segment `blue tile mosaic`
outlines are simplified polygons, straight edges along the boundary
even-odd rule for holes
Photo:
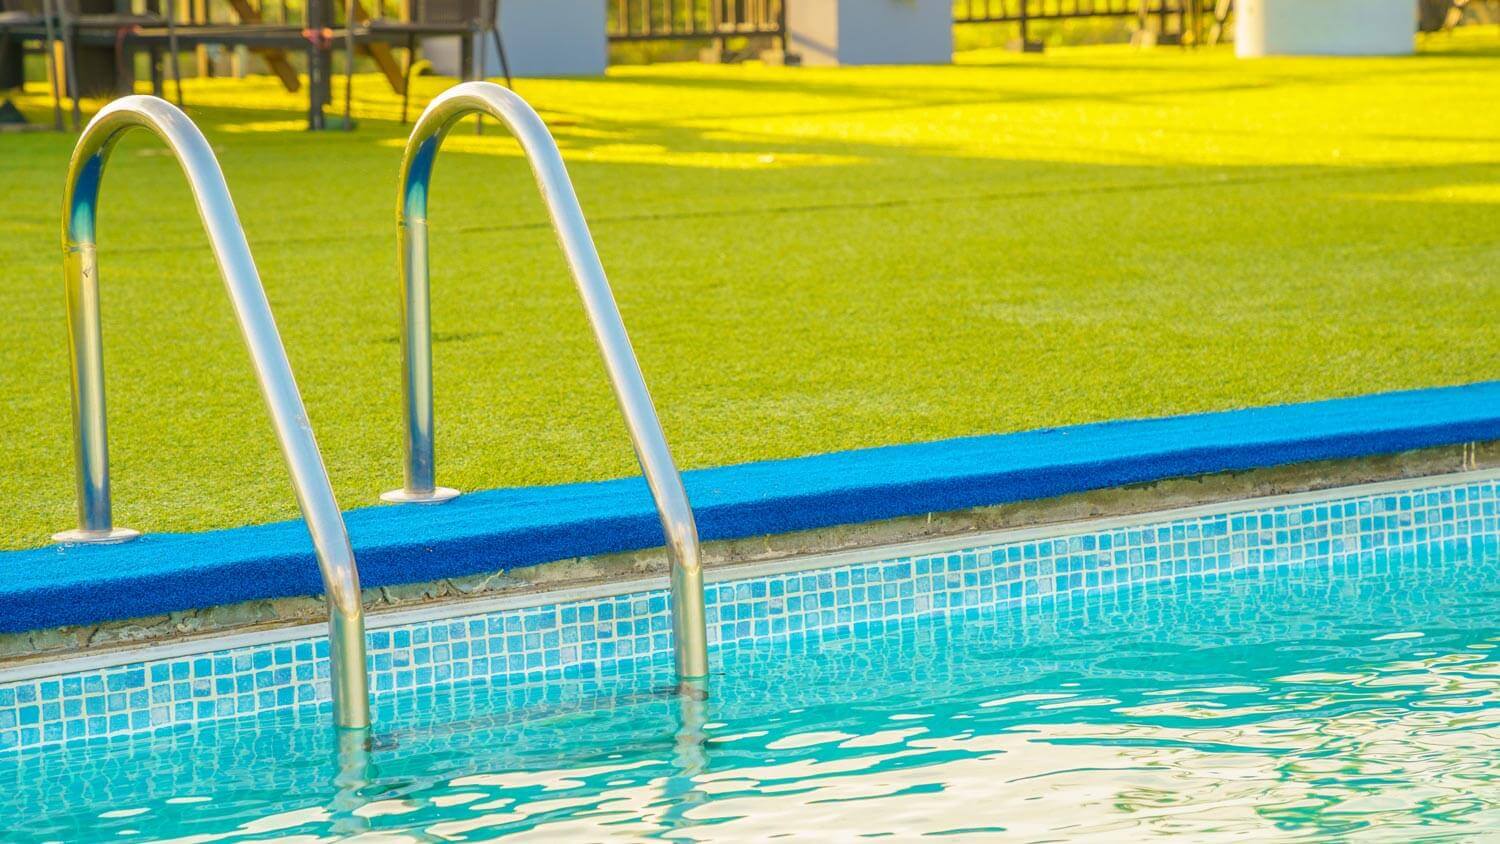
[[[1457,484],[1260,506],[1238,511],[1124,526],[709,584],[706,597],[710,644],[719,651],[768,640],[874,632],[911,619],[931,615],[983,613],[1016,606],[1080,607],[1124,588],[1160,581],[1204,581],[1253,569],[1274,574],[1312,563],[1353,570],[1380,564],[1415,547],[1434,549],[1490,543],[1500,538],[1500,480],[1486,479]],[[147,734],[168,734],[208,722],[325,703],[329,700],[327,641],[315,638],[119,666],[0,685],[0,753],[75,742],[107,742]],[[471,684],[517,689],[570,677],[612,682],[643,671],[671,652],[668,596],[660,590],[423,622],[369,632],[371,690],[379,697],[411,690]]]

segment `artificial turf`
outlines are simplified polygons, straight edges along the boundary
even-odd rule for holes
[[[1424,41],[1417,58],[1235,60],[1228,50],[1058,48],[1040,56],[965,52],[954,67],[833,69],[688,65],[614,68],[605,79],[519,81],[558,135],[675,453],[684,468],[1089,421],[1297,401],[1500,378],[1500,116],[1493,81],[1500,70],[1499,32],[1489,27]],[[404,132],[379,78],[356,78],[357,132],[302,132],[297,100],[263,79],[188,81],[188,109],[214,143],[254,251],[342,506],[364,506],[401,481],[394,183]],[[482,137],[465,127],[449,137],[434,180],[432,253],[439,483],[470,489],[603,478],[635,472],[634,461],[570,280],[515,144],[492,124]],[[116,523],[152,531],[196,530],[294,517],[296,509],[241,342],[183,179],[157,140],[136,132],[117,151],[103,190],[100,242]],[[61,186],[71,135],[0,134],[0,311],[4,316],[0,548],[34,547],[75,520],[58,235]],[[39,85],[20,101],[31,117],[49,119]],[[421,78],[414,99],[419,105],[450,80]]]

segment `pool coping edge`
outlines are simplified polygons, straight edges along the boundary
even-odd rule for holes
[[[1336,497],[1386,494],[1500,479],[1500,468],[1492,467],[1266,495],[1254,495],[1178,507],[967,532],[839,550],[801,553],[775,559],[734,562],[705,569],[705,583],[723,583],[771,575],[855,565],[873,559],[891,559],[930,555],[971,547],[1017,543],[1080,533],[1233,513],[1243,510],[1310,503]],[[135,647],[113,647],[99,652],[30,661],[0,669],[0,684],[47,678],[59,675],[325,636],[327,624],[314,622],[227,633],[211,633]],[[374,611],[367,616],[367,630],[374,631],[418,623],[666,589],[670,580],[664,573],[581,584],[569,583],[509,594],[500,594]]]

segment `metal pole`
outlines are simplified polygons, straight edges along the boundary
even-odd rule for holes
[[[54,18],[53,0],[43,0],[44,27],[47,55],[46,65],[53,98],[53,108],[54,130],[61,132],[64,127],[61,103],[61,93],[56,51],[57,40],[54,28],[57,23]]]
[[[69,338],[71,351],[73,413],[80,527],[54,537],[63,543],[124,541],[138,534],[112,525],[111,515],[95,225],[102,172],[116,142],[132,128],[146,128],[162,140],[177,158],[188,181],[250,355],[319,564],[330,614],[331,682],[335,723],[342,728],[366,728],[369,724],[364,629],[358,573],[349,539],[267,300],[224,179],[209,143],[185,114],[163,99],[135,94],[103,107],[83,131],[70,161],[64,196],[62,235]]]
[[[166,10],[169,46],[169,53],[176,103],[179,108],[184,108],[180,67],[180,58],[177,34],[175,0],[166,0]]]
[[[403,70],[403,83],[400,121],[402,125],[406,125],[408,121],[412,68],[414,61],[415,39],[414,34],[408,33],[406,43],[406,55]]]
[[[481,0],[480,7],[481,18],[475,22],[476,28],[474,35],[476,43],[477,59],[477,69],[470,78],[474,81],[483,81],[487,74],[487,49],[484,34],[481,30],[485,25],[483,0]],[[483,135],[483,112],[476,114],[475,127],[476,135]]]
[[[431,102],[415,123],[403,157],[398,196],[398,235],[403,282],[402,315],[403,382],[405,422],[405,486],[381,497],[390,502],[439,502],[459,494],[434,485],[432,375],[427,221],[429,186],[435,157],[447,132],[468,114],[486,113],[508,126],[523,147],[580,294],[638,458],[659,513],[671,562],[672,606],[677,670],[680,680],[703,678],[708,673],[701,561],[698,536],[692,510],[557,145],[538,114],[514,92],[489,82],[456,84]]]
[[[499,26],[500,10],[500,0],[495,0],[492,7],[493,13],[489,27],[489,33],[493,40],[501,66],[502,73],[506,82],[506,87],[514,89],[513,80],[507,55],[503,42]]]
[[[163,67],[161,49],[154,45],[149,48],[150,81],[152,95],[159,97],[165,97]]]
[[[319,97],[318,63],[319,59],[316,43],[316,36],[309,27],[306,37],[307,46],[306,51],[306,60],[308,80],[308,131],[314,131],[323,129],[323,105]]]
[[[73,131],[78,131],[82,122],[76,64],[76,28],[67,9],[67,0],[56,0],[55,5],[59,15],[59,31],[63,42],[65,83],[65,91],[71,99],[71,121]]]
[[[788,37],[786,19],[786,4],[789,0],[778,0],[777,5],[777,25],[783,61],[785,64],[788,50]]]
[[[309,129],[320,131],[327,127],[324,110],[331,101],[332,94],[331,81],[332,66],[331,51],[331,41],[327,39],[327,32],[333,24],[332,0],[307,0],[305,11],[305,28],[308,44],[309,110]]]
[[[345,68],[344,91],[345,99],[343,113],[345,131],[352,131],[353,127],[352,112],[352,77],[354,70],[355,56],[354,17],[354,6],[355,0],[346,0],[345,7],[345,53],[344,58]]]

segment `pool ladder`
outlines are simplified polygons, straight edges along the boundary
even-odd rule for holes
[[[434,484],[434,427],[428,251],[428,200],[433,164],[444,137],[464,117],[477,114],[491,116],[507,126],[519,142],[531,168],[580,295],[664,531],[670,564],[675,664],[680,682],[700,684],[708,673],[704,600],[700,545],[694,517],[603,268],[557,146],[541,118],[525,101],[508,89],[488,82],[467,82],[452,87],[432,101],[417,120],[405,149],[398,189],[398,233],[403,292],[401,305],[405,434],[404,486],[381,496],[387,502],[440,503],[460,493]]]
[[[160,138],[174,154],[186,176],[249,352],[318,559],[329,609],[330,681],[335,724],[341,728],[364,729],[370,722],[365,653],[365,634],[358,573],[344,521],[336,502],[279,334],[226,184],[210,145],[192,121],[172,104],[153,96],[126,96],[104,107],[84,129],[70,160],[64,198],[62,234],[67,317],[72,369],[72,409],[79,526],[53,536],[64,544],[123,542],[139,536],[139,532],[113,525],[108,459],[96,236],[96,218],[102,174],[114,146],[130,129],[145,128]]]
[[[330,679],[335,725],[350,729],[368,729],[370,716],[363,613],[357,568],[349,538],[247,242],[217,160],[202,133],[180,109],[154,96],[126,96],[106,106],[86,125],[70,160],[65,190],[62,229],[79,527],[53,535],[63,544],[116,543],[138,538],[140,532],[112,524],[95,220],[103,171],[115,144],[131,129],[147,128],[167,145],[184,171],[246,343],[315,550],[329,608]],[[465,116],[485,113],[510,127],[526,154],[572,272],[663,527],[670,562],[675,665],[680,683],[699,696],[708,673],[701,551],[693,513],[558,148],[539,116],[517,95],[492,83],[474,82],[455,86],[431,102],[414,127],[402,164],[397,206],[403,287],[402,337],[406,432],[405,486],[382,496],[387,501],[433,503],[452,499],[458,491],[434,485],[430,308],[427,254],[427,199],[434,158],[446,133]]]

